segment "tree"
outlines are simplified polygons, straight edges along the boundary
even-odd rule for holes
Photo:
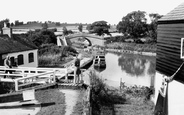
[[[153,14],[149,14],[150,20],[151,18],[151,23],[148,25],[149,35],[152,39],[156,41],[157,37],[157,28],[158,22],[157,24],[158,20],[159,19],[164,15],[160,15],[156,13],[151,13]]]
[[[35,45],[39,47],[40,46],[43,44],[49,44],[53,43],[56,44],[57,42],[56,36],[55,35],[53,31],[44,29],[40,31],[36,31],[34,32],[32,31],[28,32],[28,38],[31,39],[31,40]]]
[[[19,20],[16,20],[15,22],[15,26],[23,25],[23,22],[19,22]]]
[[[110,29],[109,24],[108,26],[106,21],[97,21],[93,23],[92,24],[89,28],[91,30],[92,30],[93,33],[95,33],[100,36],[104,34],[104,33],[109,34],[109,27]]]
[[[147,19],[145,18],[145,14],[147,14],[143,11],[134,11],[130,13],[128,13],[124,18],[123,16],[122,21],[119,22],[117,26],[117,30],[125,35],[130,36],[136,38],[145,36],[147,33],[147,23],[146,25]]]
[[[78,27],[78,29],[81,33],[83,29],[83,25],[81,23]]]
[[[42,23],[42,29],[47,29],[48,27],[48,25],[46,21],[43,25]]]
[[[66,27],[64,25],[63,30],[63,35],[68,35],[68,31]]]
[[[4,26],[4,23],[8,24],[9,23],[9,19],[3,19],[5,20],[1,20],[0,23],[0,32]]]
[[[55,24],[56,26],[60,26],[61,25],[60,22],[56,22]]]
[[[86,28],[90,33],[92,29],[92,28],[91,24],[88,24]]]

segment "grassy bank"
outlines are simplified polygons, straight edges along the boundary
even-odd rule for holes
[[[35,96],[37,100],[41,103],[42,103],[42,105],[41,110],[35,115],[64,115],[65,113],[65,109],[66,107],[65,102],[65,98],[64,93],[61,92],[57,89],[44,89],[46,90],[42,90],[36,91]]]
[[[73,60],[73,58],[72,53],[74,56],[76,52],[77,54],[76,50],[71,47],[67,46],[65,46],[59,47],[53,44],[44,44],[46,45],[42,45],[39,49],[38,54],[38,63],[39,67],[62,67],[62,65],[72,60]]]
[[[124,88],[121,92],[119,91],[121,90],[110,87],[106,84],[104,83],[102,79],[99,78],[99,76],[92,72],[90,73],[90,77],[92,88],[91,102],[92,106],[92,114],[97,115],[105,115],[107,114],[112,115],[115,113],[119,114],[120,113],[123,115],[151,115],[153,111],[154,105],[149,99],[150,97],[150,93],[151,89],[147,87],[135,87],[137,86],[132,87],[128,87]]]
[[[106,46],[104,47],[111,49],[127,50],[134,51],[145,52],[149,52],[156,53],[156,44],[143,44],[129,43],[116,42],[114,43],[106,44]]]

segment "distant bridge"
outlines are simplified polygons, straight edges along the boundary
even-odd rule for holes
[[[71,39],[79,37],[82,37],[88,41],[90,45],[93,45],[104,46],[104,42],[105,42],[104,38],[102,36],[98,36],[93,34],[79,33],[81,34],[72,34],[68,36],[64,37],[65,36],[58,36],[57,39],[58,46],[67,45],[65,46],[69,45],[73,45],[72,44],[70,40]]]

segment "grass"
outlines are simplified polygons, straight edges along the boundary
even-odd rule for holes
[[[45,45],[44,45],[40,48],[38,52],[39,52],[38,59],[38,63],[39,67],[62,67],[62,65],[72,60],[73,60],[73,56],[71,56],[71,54],[75,54],[76,53],[75,49],[74,49],[70,47],[59,47],[55,45],[51,44],[47,44]]]
[[[114,42],[116,43],[106,44],[106,48],[114,49],[127,50],[133,51],[148,52],[154,52],[155,54],[156,50],[156,44],[142,44],[130,43],[126,43]]]
[[[57,89],[44,89],[46,90],[42,90],[36,91],[35,96],[38,101],[42,103],[42,105],[41,110],[35,115],[64,115],[65,113],[65,107],[66,109],[65,102],[65,98],[64,93],[61,92]]]
[[[66,57],[63,59],[60,54],[54,54],[56,55],[47,54],[49,55],[45,55],[39,56],[38,61],[39,65],[38,63],[39,67],[62,67],[63,65],[64,64],[74,59],[72,58],[74,57],[69,56],[71,57]]]
[[[109,115],[113,115],[114,113],[124,115],[150,115],[153,113],[154,105],[149,99],[151,90],[147,87],[136,87],[138,86],[130,87],[125,87],[123,91],[121,93],[118,89],[112,88],[111,88],[106,84],[104,83],[102,79],[100,79],[98,75],[97,76],[94,72],[90,72],[90,77],[92,88],[91,92],[92,90],[91,102],[93,110],[92,109],[92,114],[97,115],[104,115],[108,114]]]

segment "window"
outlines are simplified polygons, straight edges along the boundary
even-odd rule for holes
[[[21,54],[22,55],[18,55],[18,65],[23,65],[24,63],[23,55]]]
[[[29,53],[28,55],[29,59],[29,63],[34,62],[34,53]]]
[[[184,38],[181,38],[181,43],[180,54],[180,58],[183,59],[184,59]]]

